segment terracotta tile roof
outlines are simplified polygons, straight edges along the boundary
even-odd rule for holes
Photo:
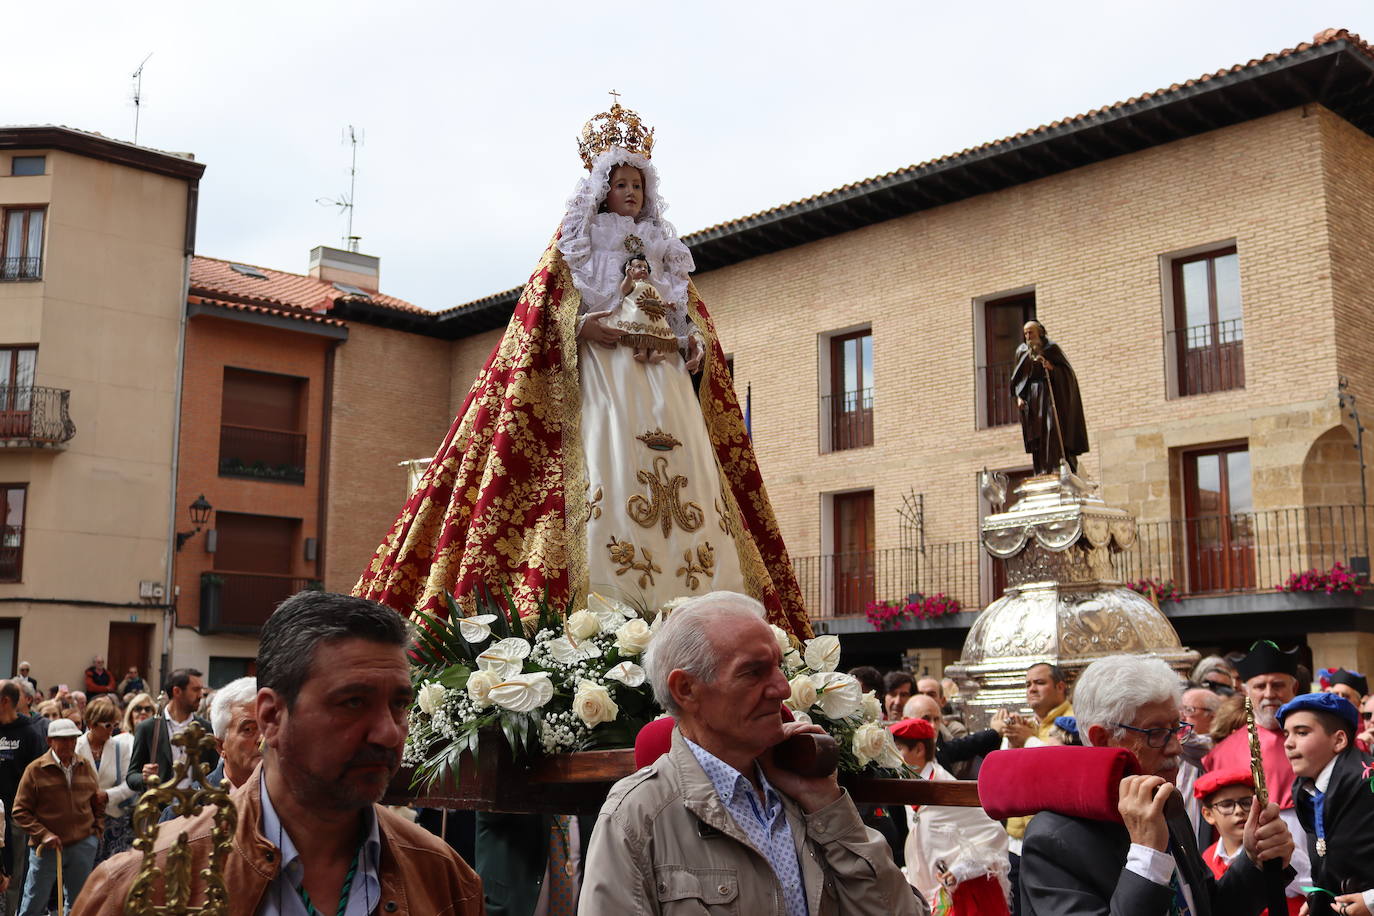
[[[347,327],[345,322],[325,315],[294,308],[273,306],[213,299],[193,294],[188,297],[190,304],[209,306],[264,315],[268,315],[306,322],[338,327]]]
[[[1065,118],[1003,138],[856,182],[769,209],[704,228],[682,237],[690,247],[696,240],[786,211],[823,201],[828,198],[888,182],[914,172],[963,158],[989,152],[1001,147],[1057,130],[1077,126],[1155,98],[1199,86],[1222,77],[1259,67],[1323,45],[1344,40],[1365,56],[1374,61],[1374,48],[1347,29],[1326,29],[1315,34],[1312,41],[1195,78],[1074,116]]]
[[[330,311],[336,299],[352,297],[332,284],[306,275],[295,274],[264,267],[197,255],[192,260],[190,287],[192,293],[227,302],[241,302],[293,311],[300,310],[314,313]],[[379,293],[370,293],[367,297],[371,304],[386,309],[424,315],[433,313],[400,299]],[[234,269],[235,264],[262,274],[264,278],[253,277]]]

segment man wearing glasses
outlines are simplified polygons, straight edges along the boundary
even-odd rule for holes
[[[1357,743],[1363,743],[1362,749],[1367,753],[1374,752],[1374,695],[1365,698],[1360,707],[1360,732],[1357,738]]]
[[[1024,916],[1069,916],[1073,914],[1110,912],[1115,916],[1156,916],[1167,913],[1212,914],[1216,916],[1255,916],[1264,910],[1265,880],[1260,863],[1276,858],[1287,865],[1293,851],[1293,841],[1275,805],[1249,811],[1243,830],[1244,857],[1240,855],[1221,879],[1216,879],[1204,862],[1181,804],[1166,806],[1176,794],[1173,784],[1181,751],[1179,740],[1191,727],[1180,721],[1178,676],[1161,660],[1155,657],[1118,655],[1100,659],[1086,669],[1075,686],[1074,703],[1080,735],[1088,746],[1123,747],[1136,755],[1142,773],[1121,780],[1119,808],[1123,823],[1096,821],[1047,812],[1037,815],[1026,832],[1021,863],[1021,902]]]

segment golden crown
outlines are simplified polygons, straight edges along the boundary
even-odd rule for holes
[[[578,143],[579,152],[586,168],[590,171],[597,156],[614,146],[643,156],[647,159],[651,158],[654,130],[643,123],[638,113],[623,107],[615,100],[609,111],[596,114],[584,124]]]

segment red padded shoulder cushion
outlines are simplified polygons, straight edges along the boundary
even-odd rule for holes
[[[1031,815],[1045,810],[1069,816],[1097,820],[1121,822],[1118,806],[1120,781],[1126,776],[1139,774],[1137,758],[1126,749],[1070,746],[1041,747],[1000,750],[987,755],[978,774],[979,799],[987,814],[994,819]]]
[[[672,733],[676,720],[670,716],[664,716],[645,725],[636,736],[634,751],[634,762],[637,769],[650,765],[670,750]],[[795,721],[791,710],[783,705],[781,709],[783,722]]]

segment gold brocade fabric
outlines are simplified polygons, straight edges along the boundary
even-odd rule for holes
[[[509,590],[522,614],[532,613],[543,594],[558,608],[587,592],[586,527],[589,495],[581,445],[576,326],[580,298],[554,238],[519,298],[505,334],[479,373],[451,429],[353,591],[355,595],[373,599],[408,614],[417,609],[446,617],[445,591],[452,592],[469,611],[480,589]],[[812,635],[802,599],[766,493],[713,326],[693,286],[689,287],[689,312],[707,340],[708,358],[700,393],[701,407],[721,470],[728,513],[737,535],[748,591],[765,604],[771,620],[801,638]]]

